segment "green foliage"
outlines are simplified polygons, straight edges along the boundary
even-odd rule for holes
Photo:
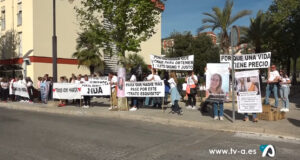
[[[143,70],[143,71],[147,71],[148,69],[143,57],[137,54],[130,54],[125,58],[121,60],[125,61],[122,63],[126,64],[125,69],[126,67],[127,71],[129,71],[134,68],[140,65],[141,65],[141,66]]]
[[[149,0],[82,0],[81,3],[83,7],[81,8],[76,8],[77,14],[80,19],[80,24],[83,29],[87,29],[94,28],[98,37],[102,37],[96,42],[103,47],[103,52],[106,54],[117,54],[122,57],[124,57],[126,51],[135,52],[140,51],[140,43],[150,38],[155,32],[154,27],[159,21],[160,11],[156,8],[154,3]]]
[[[217,7],[213,7],[212,9],[213,13],[206,13],[208,12],[203,13],[207,18],[202,19],[203,24],[209,23],[208,25],[204,25],[198,29],[199,32],[204,30],[210,28],[214,31],[216,29],[220,29],[222,34],[221,37],[221,47],[224,53],[229,53],[229,48],[230,44],[229,39],[228,30],[233,23],[237,20],[247,15],[251,14],[251,11],[247,10],[243,10],[238,12],[234,15],[232,15],[232,11],[233,7],[234,4],[232,0],[226,0],[223,10]]]
[[[101,58],[100,47],[101,46],[97,43],[99,40],[99,38],[95,32],[95,31],[91,30],[85,30],[84,32],[80,33],[78,38],[77,40],[77,44],[76,51],[73,55],[73,57],[77,58],[79,62],[79,66],[77,67],[84,66],[85,66],[89,68],[90,69],[90,73],[93,74],[96,67],[97,68],[104,68],[104,63]]]
[[[20,41],[20,40],[17,33],[13,30],[9,30],[11,31],[7,31],[4,35],[1,36],[0,41],[0,59],[12,59],[17,57],[17,46],[19,45]]]
[[[169,57],[177,57],[190,55],[194,55],[194,69],[195,73],[204,74],[204,67],[205,69],[207,63],[210,63],[219,62],[219,53],[220,51],[218,47],[213,44],[211,38],[205,35],[204,34],[194,38],[190,32],[186,32],[184,33],[172,33],[170,37],[174,39],[174,52],[167,55]]]

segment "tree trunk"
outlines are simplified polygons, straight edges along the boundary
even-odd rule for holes
[[[89,66],[90,74],[91,75],[95,74],[94,73],[95,67],[93,66]]]
[[[297,79],[296,75],[297,69],[296,71],[297,67],[297,61],[298,57],[294,57],[293,60],[293,73],[292,80],[292,84],[295,85],[297,84]]]
[[[291,61],[290,57],[288,57],[286,67],[287,71],[287,75],[290,76],[290,71],[291,67],[290,69]]]

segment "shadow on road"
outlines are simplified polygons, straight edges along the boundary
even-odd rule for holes
[[[294,125],[298,127],[300,127],[300,120],[298,120],[291,118],[287,118],[288,121]]]

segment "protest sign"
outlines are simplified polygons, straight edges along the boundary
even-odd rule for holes
[[[125,84],[125,96],[128,97],[163,97],[165,96],[165,92],[164,89],[165,89],[163,81],[150,81],[132,82],[126,81]]]
[[[53,98],[56,99],[81,99],[81,90],[82,86],[81,84],[69,83],[54,83],[53,86]]]
[[[126,72],[125,68],[119,68],[118,71],[118,81],[117,85],[118,83],[117,87],[118,87],[117,93],[117,97],[125,97],[125,88],[124,84],[125,82]]]
[[[29,98],[29,96],[28,92],[27,87],[26,85],[22,83],[15,82],[13,83],[14,93],[15,95],[26,98]]]
[[[228,99],[229,87],[229,64],[227,63],[223,64],[219,63],[209,63],[207,64],[206,77],[206,93],[207,101],[217,102],[224,101],[227,99]]]
[[[234,68],[237,69],[249,69],[262,68],[266,68],[270,67],[271,52],[266,52],[266,53],[248,54],[238,55],[234,55]],[[220,62],[223,63],[229,63],[231,67],[231,55],[223,54],[224,55],[220,55]]]
[[[152,68],[158,69],[169,70],[193,70],[194,59],[194,55],[185,56],[181,57],[175,57],[169,58],[152,55],[150,55],[151,62],[152,66]]]
[[[108,79],[108,77],[95,77],[93,78],[89,78],[88,82],[82,84],[81,93],[82,96],[101,96],[110,95],[110,85]]]
[[[262,111],[261,96],[261,92],[259,78],[259,71],[257,70],[253,70],[251,71],[235,72],[236,82],[237,101],[238,107],[238,112],[241,113],[261,113]]]

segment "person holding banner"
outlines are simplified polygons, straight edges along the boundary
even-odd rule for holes
[[[60,99],[60,103],[59,101],[58,107],[62,107],[66,106],[66,100],[64,99]],[[66,77],[62,76],[60,78],[60,83],[67,83],[65,78]]]
[[[151,72],[152,72],[149,76],[148,74],[147,80],[150,81],[160,81],[161,79],[157,74],[156,69],[152,68]],[[162,98],[160,97],[154,97],[152,98],[153,102],[153,107],[157,106],[156,105],[160,108],[161,108],[162,102]],[[145,101],[147,101],[147,98],[150,98],[148,97],[147,96]],[[152,99],[149,99],[149,103],[151,100]]]
[[[280,80],[280,94],[282,101],[282,105],[283,105],[281,110],[279,111],[288,112],[289,112],[289,98],[288,98],[290,91],[289,85],[291,82],[289,78],[286,73],[282,69],[280,72],[281,77]]]
[[[268,68],[268,78],[267,82],[266,91],[265,104],[268,105],[269,105],[269,97],[271,93],[272,92],[273,92],[275,100],[275,107],[278,107],[278,86],[277,86],[280,79],[280,76],[278,71],[276,70],[276,66],[274,65],[272,65],[271,68]]]
[[[132,97],[131,99],[133,108],[132,106],[131,110],[130,108],[129,111],[136,111],[137,109],[137,99],[138,101],[137,97]],[[132,73],[130,80],[128,81],[134,82],[138,81],[137,80],[135,73],[135,71],[131,70],[131,75]]]
[[[8,89],[9,85],[9,84],[6,78],[3,78],[1,82],[1,86],[0,84],[1,90],[1,99],[2,101],[7,102],[9,95],[9,87]]]
[[[89,108],[90,104],[90,96],[83,96],[84,98],[84,104],[83,108]],[[82,83],[88,83],[89,81],[88,82],[88,77],[86,74],[84,77],[84,81],[83,79]]]
[[[193,71],[189,71],[188,74],[188,76],[186,76],[185,80],[187,83],[186,92],[188,96],[188,104],[187,109],[192,109],[196,110],[197,109],[196,104],[196,96],[197,92],[196,85],[198,83],[198,79],[196,75],[195,76]]]
[[[29,103],[33,103],[33,97],[34,99],[33,94],[34,90],[33,85],[33,83],[30,77],[26,77],[25,81],[26,79],[26,84],[29,97]]]
[[[117,109],[118,102],[117,99],[117,85],[118,79],[116,75],[112,72],[110,72],[109,75],[109,79],[111,87],[111,107],[110,105],[109,110]]]
[[[42,103],[47,104],[49,91],[49,83],[47,81],[46,77],[43,77],[40,85],[41,97],[41,99]]]
[[[175,72],[171,72],[170,77],[170,79],[168,81],[169,84],[171,89],[170,88],[171,97],[172,111],[173,113],[177,113],[179,116],[182,112],[181,109],[178,103],[178,102],[181,98],[181,97],[177,89],[177,83],[178,83],[177,79],[176,74]]]

